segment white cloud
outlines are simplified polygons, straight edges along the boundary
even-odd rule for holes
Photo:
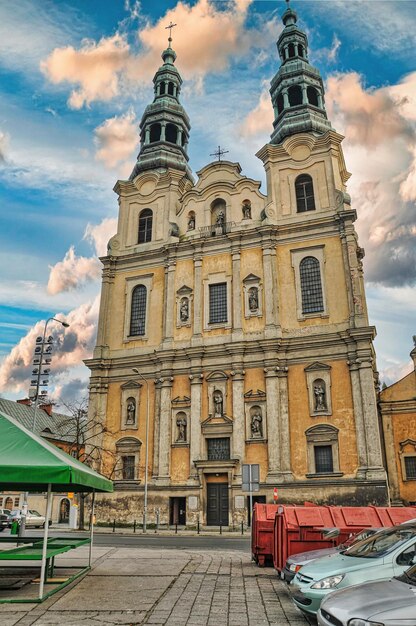
[[[87,282],[94,281],[98,279],[101,273],[101,265],[98,259],[94,257],[89,258],[76,256],[73,245],[71,246],[65,255],[63,260],[50,267],[50,273],[47,288],[48,293],[52,295],[66,291],[72,291],[80,287]]]
[[[87,224],[84,235],[84,239],[88,241],[94,245],[97,256],[104,256],[107,252],[107,244],[109,240],[117,231],[117,219],[113,218],[106,218],[98,225]]]
[[[95,130],[95,141],[98,148],[96,152],[96,159],[103,161],[106,167],[113,168],[117,166],[122,162],[131,158],[137,149],[139,142],[139,130],[134,111],[130,109],[123,115],[114,117],[106,120],[99,126]]]
[[[7,133],[0,131],[0,163],[2,163],[6,162],[7,158],[9,143],[9,136]]]
[[[73,371],[74,367],[78,368],[84,359],[90,357],[95,342],[96,326],[98,318],[99,302],[99,295],[91,302],[84,303],[67,314],[57,313],[53,316],[66,321],[71,325],[65,331],[61,325],[54,323],[48,324],[48,331],[54,338],[54,349],[51,368],[50,387],[53,392],[55,376],[62,376]],[[43,335],[45,321],[40,321],[25,335],[4,359],[0,366],[0,391],[17,394],[28,395],[36,337]]]

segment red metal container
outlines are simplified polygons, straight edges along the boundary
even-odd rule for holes
[[[278,504],[271,504],[255,503],[252,515],[251,541],[252,545],[252,558],[260,566],[264,566],[266,561],[273,562],[273,536],[275,518],[278,508]]]
[[[278,571],[282,570],[288,557],[301,552],[339,545],[351,536],[365,528],[376,528],[389,527],[416,518],[416,507],[401,507],[393,508],[371,506],[367,507],[303,506],[291,506],[279,505],[274,522],[272,554],[274,566]],[[324,537],[323,530],[337,528],[340,533],[335,537],[329,539]]]

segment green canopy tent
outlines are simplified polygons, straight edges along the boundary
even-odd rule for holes
[[[58,448],[28,430],[18,422],[4,412],[0,412],[0,489],[5,490],[18,489],[24,492],[38,492],[47,491],[46,519],[43,544],[43,552],[39,596],[42,600],[46,558],[46,553],[52,501],[51,492],[93,492],[93,502],[95,492],[113,492],[112,482]],[[91,536],[89,566],[91,563],[91,551],[93,535],[93,524],[91,523]]]

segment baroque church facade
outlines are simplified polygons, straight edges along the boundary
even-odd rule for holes
[[[90,413],[104,425],[95,442],[98,469],[115,480],[115,493],[100,498],[96,512],[100,518],[130,521],[142,513],[145,481],[148,490],[149,522],[159,508],[162,522],[213,525],[238,523],[247,517],[247,494],[242,491],[242,464],[260,465],[260,500],[272,502],[274,487],[278,487],[280,502],[302,503],[306,500],[323,503],[360,505],[386,503],[386,476],[383,464],[376,399],[377,376],[373,343],[375,330],[368,322],[362,267],[363,252],[354,229],[356,214],[346,190],[348,174],[341,147],[342,137],[332,128],[325,111],[323,82],[317,69],[309,63],[307,35],[298,27],[296,12],[289,7],[283,15],[284,28],[277,42],[281,65],[270,86],[274,117],[271,139],[258,153],[266,172],[267,194],[261,192],[259,182],[243,175],[239,163],[219,159],[201,168],[195,181],[188,164],[187,146],[190,139],[190,121],[179,99],[182,83],[171,42],[162,55],[163,63],[154,76],[154,100],[144,111],[140,126],[141,149],[130,180],[116,182],[119,205],[118,230],[109,242],[104,264],[97,345],[90,361]]]

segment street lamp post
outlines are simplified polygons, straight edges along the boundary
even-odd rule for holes
[[[41,376],[48,376],[49,370],[42,373],[42,367],[44,364],[44,356],[46,332],[49,322],[54,321],[58,322],[65,328],[69,327],[69,323],[50,316],[46,321],[40,347],[40,354],[37,358],[39,362],[36,380],[33,385],[35,388],[35,402],[32,423],[32,432],[35,433],[37,412],[39,400],[41,381]],[[19,529],[19,536],[23,536],[25,532],[26,515],[28,500],[28,492],[25,492],[23,498],[21,522]]]
[[[54,321],[58,322],[65,328],[69,327],[68,323],[53,317],[51,317],[46,320],[42,339],[41,350],[39,360],[39,365],[36,382],[36,391],[34,411],[33,417],[32,428],[32,432],[35,432],[37,411],[39,398],[39,393],[40,381],[42,374],[42,369],[44,353],[45,341],[47,327],[50,321]]]
[[[143,380],[146,385],[147,391],[147,407],[146,411],[145,434],[145,463],[144,486],[144,496],[143,519],[143,533],[147,533],[147,512],[148,490],[148,467],[149,445],[149,427],[150,405],[149,383],[138,370],[136,367],[131,370],[136,374]]]

